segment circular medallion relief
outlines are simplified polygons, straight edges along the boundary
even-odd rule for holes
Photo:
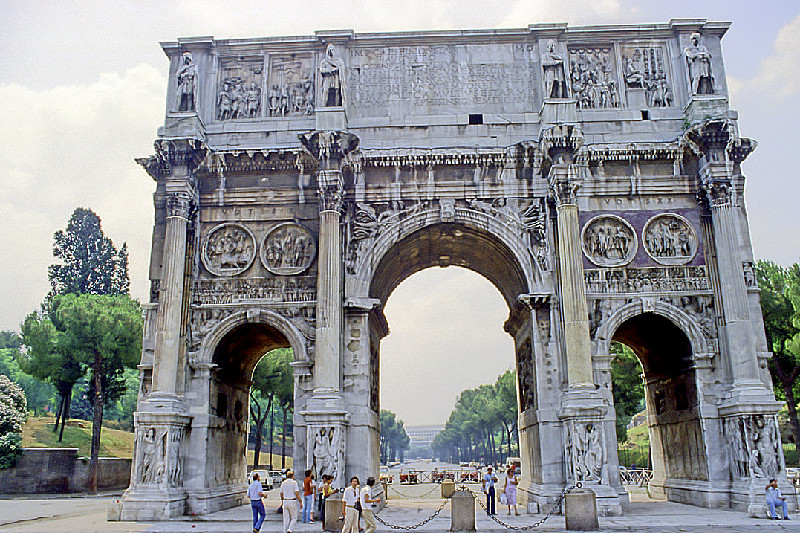
[[[614,215],[599,215],[588,221],[582,230],[581,243],[584,254],[593,263],[602,267],[614,267],[624,265],[633,260],[637,250],[637,237],[631,225],[623,219]]]
[[[256,241],[251,231],[242,225],[234,223],[224,223],[213,228],[209,233],[202,247],[202,262],[210,273],[220,276],[235,276],[245,271],[252,263],[256,254]]]
[[[266,236],[261,246],[260,257],[265,268],[274,274],[283,275],[295,275],[303,272],[310,267],[316,255],[316,242],[311,232],[304,226],[294,223],[283,223],[273,228]]]
[[[652,259],[663,265],[682,265],[690,262],[697,252],[698,242],[694,229],[689,221],[680,215],[672,213],[655,215],[645,224],[642,235],[644,249]]]

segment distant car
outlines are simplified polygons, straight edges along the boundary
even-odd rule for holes
[[[266,490],[273,490],[274,486],[273,480],[266,470],[254,470],[248,474],[248,484],[253,482],[253,474],[258,474],[263,488]]]
[[[279,470],[272,470],[268,472],[271,479],[273,486],[279,486],[284,481],[285,477],[284,473]]]

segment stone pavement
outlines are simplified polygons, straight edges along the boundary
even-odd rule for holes
[[[251,513],[248,505],[202,517],[186,517],[171,522],[139,523],[106,521],[106,505],[116,497],[108,494],[92,497],[52,497],[38,496],[0,500],[0,532],[76,532],[151,532],[155,533],[190,532],[251,532]],[[601,531],[616,531],[650,533],[672,532],[705,533],[710,531],[733,532],[800,531],[800,516],[795,515],[792,521],[773,521],[749,518],[742,512],[703,509],[669,502],[645,501],[636,497],[629,511],[624,517],[600,517]],[[441,503],[442,499],[392,499],[379,516],[391,524],[410,525],[420,522],[431,515]],[[282,533],[282,517],[274,512],[277,505],[277,493],[273,491],[266,500],[268,515],[261,532],[268,533]],[[450,509],[448,503],[439,516],[418,531],[429,533],[444,533],[450,528]],[[540,519],[540,515],[507,516],[505,508],[496,517],[511,526],[520,527],[532,524]],[[476,531],[497,533],[507,529],[490,519],[478,509]],[[553,516],[535,530],[546,531],[564,531],[564,520],[562,516]],[[294,533],[321,532],[319,523],[296,525]],[[380,525],[378,533],[394,531],[386,526]]]

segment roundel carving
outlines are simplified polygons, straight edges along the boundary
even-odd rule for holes
[[[681,265],[690,262],[697,252],[698,242],[694,229],[689,221],[680,215],[672,213],[667,213],[654,216],[645,224],[642,235],[644,249],[652,259],[663,265]]]
[[[201,255],[203,263],[208,271],[218,276],[235,276],[245,271],[252,263],[256,254],[256,241],[251,231],[244,226],[234,223],[224,223],[213,228],[209,233],[203,245]]]
[[[293,275],[301,273],[308,269],[314,261],[316,254],[316,243],[313,235],[306,227],[295,223],[283,223],[273,228],[264,239],[260,252],[260,258],[265,268],[274,274],[283,275]]]
[[[636,253],[638,244],[636,234],[630,224],[620,217],[613,215],[599,215],[588,221],[582,230],[581,241],[583,252],[592,263],[602,267],[614,267],[624,265],[632,261]]]

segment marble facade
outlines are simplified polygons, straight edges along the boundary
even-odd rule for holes
[[[595,492],[601,514],[622,514],[629,500],[619,480],[610,369],[612,340],[628,344],[642,360],[654,470],[650,492],[676,501],[717,508],[757,509],[768,477],[786,478],[771,381],[743,195],[742,163],[757,143],[738,134],[737,113],[729,108],[720,41],[730,24],[683,18],[663,24],[585,27],[540,23],[523,29],[356,34],[349,30],[317,32],[314,36],[232,40],[195,37],[161,44],[171,63],[166,114],[151,156],[137,160],[157,183],[150,273],[152,293],[146,316],[132,483],[122,500],[122,520],[146,520],[210,512],[240,504],[244,499],[250,375],[261,356],[272,348],[291,347],[294,354],[294,462],[334,476],[337,483],[378,472],[380,341],[389,331],[382,309],[393,289],[407,276],[430,266],[458,265],[481,273],[496,286],[510,307],[505,329],[516,342],[523,497],[532,513],[555,500],[565,487],[578,481]]]

